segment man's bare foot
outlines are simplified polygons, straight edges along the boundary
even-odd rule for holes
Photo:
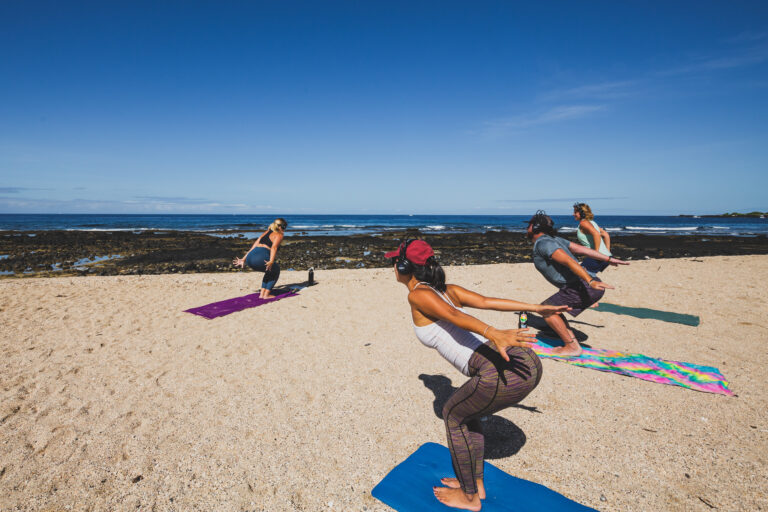
[[[565,345],[561,347],[557,347],[552,350],[552,354],[562,357],[573,357],[580,356],[583,351],[578,341],[574,339],[570,342],[565,343]]]
[[[447,487],[456,489],[460,488],[460,484],[457,478],[446,477],[441,479],[441,483],[442,483]],[[478,495],[481,500],[486,498],[486,494],[483,482],[481,479],[476,480],[477,490]]]
[[[457,508],[474,511],[477,512],[481,510],[482,505],[478,494],[468,495],[464,493],[461,489],[455,489],[447,487],[433,487],[433,491],[436,498],[442,503],[447,506]]]

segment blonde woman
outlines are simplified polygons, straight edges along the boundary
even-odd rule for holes
[[[579,226],[577,232],[577,238],[580,244],[584,246],[599,252],[610,259],[612,255],[610,248],[610,235],[594,221],[594,215],[589,205],[582,203],[575,203],[573,215],[575,220],[579,222]],[[608,267],[607,261],[598,261],[592,258],[586,257],[581,264],[592,276]]]
[[[253,270],[264,272],[262,286],[259,292],[260,298],[269,298],[273,297],[272,290],[278,279],[280,274],[280,265],[275,261],[278,248],[282,241],[287,227],[287,221],[282,218],[277,218],[261,236],[256,241],[248,252],[241,258],[235,258],[233,261],[233,266],[243,268],[246,263]]]

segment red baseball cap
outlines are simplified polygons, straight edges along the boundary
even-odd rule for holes
[[[428,258],[434,256],[434,252],[429,244],[422,240],[412,240],[407,245],[405,257],[412,263],[419,265],[425,265]],[[400,244],[397,250],[389,252],[385,254],[385,258],[394,258],[399,256],[405,242]]]

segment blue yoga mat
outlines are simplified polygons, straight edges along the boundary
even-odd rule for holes
[[[400,512],[444,512],[456,509],[445,506],[436,499],[432,490],[432,486],[441,486],[440,478],[454,476],[450,455],[447,447],[434,443],[426,443],[404,461],[395,467],[371,492],[372,496]],[[482,512],[554,512],[558,511],[571,512],[582,512],[595,510],[571,500],[558,493],[538,484],[512,476],[485,462],[484,467],[484,481],[487,497],[482,504]]]

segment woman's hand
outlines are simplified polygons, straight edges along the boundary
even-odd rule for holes
[[[611,256],[606,262],[610,265],[612,266],[625,265],[629,265],[630,263],[628,262]]]
[[[614,287],[608,284],[603,282],[596,279],[593,279],[588,283],[591,288],[600,290],[613,289],[614,289]]]
[[[501,330],[491,327],[487,332],[487,337],[495,346],[500,355],[507,361],[509,361],[509,357],[506,352],[505,348],[514,346],[523,347],[530,347],[536,340],[535,335],[528,332],[528,328]]]
[[[232,263],[235,267],[244,268],[245,258],[234,258],[232,262]]]
[[[272,265],[273,267],[274,261],[272,260],[265,260],[265,264],[266,268],[267,271],[271,270]]]
[[[536,312],[541,314],[546,317],[547,316],[572,310],[571,306],[563,305],[556,306],[554,305],[539,305],[535,311]]]

